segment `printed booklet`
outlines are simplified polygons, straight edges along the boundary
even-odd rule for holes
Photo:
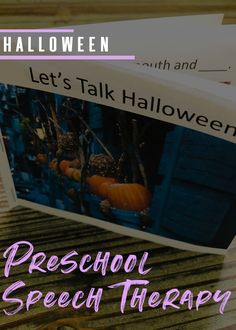
[[[114,43],[122,48],[122,39],[125,45],[120,53],[133,53],[136,61],[0,61],[1,74],[0,95],[0,126],[1,130],[0,149],[0,211],[4,212],[18,205],[22,205],[124,234],[179,248],[222,254],[226,252],[236,233],[236,88],[235,49],[236,39],[235,26],[221,26],[222,15],[208,15],[195,18],[143,20],[118,23],[108,23],[76,27],[83,35],[109,28],[117,31]],[[142,31],[145,46],[138,42],[137,33]],[[124,36],[123,29],[131,27]],[[128,43],[132,37],[133,49]],[[182,29],[188,27],[188,34]],[[167,35],[167,42],[162,42]]]

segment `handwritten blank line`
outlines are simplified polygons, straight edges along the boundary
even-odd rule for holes
[[[226,72],[229,70],[225,69],[201,69],[197,71],[201,72]]]

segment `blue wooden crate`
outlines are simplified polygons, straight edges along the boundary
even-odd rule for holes
[[[167,136],[161,161],[158,173],[163,177],[161,184],[156,186],[154,190],[153,199],[151,207],[151,216],[154,221],[154,230],[157,234],[163,231],[168,233],[171,238],[185,238],[187,241],[207,244],[213,242],[217,233],[227,219],[228,214],[232,208],[236,195],[236,148],[235,144],[201,133],[189,129],[185,129],[177,126],[174,131],[170,132]]]

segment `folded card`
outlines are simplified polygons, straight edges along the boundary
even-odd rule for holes
[[[177,247],[215,253],[225,253],[236,233],[234,221],[236,210],[236,176],[234,171],[236,164],[236,123],[236,87],[230,86],[175,70],[158,70],[147,66],[121,62],[71,61],[41,62],[0,62],[1,76],[0,125],[2,131],[1,144],[1,176],[4,183],[9,207],[20,204],[125,234]],[[233,80],[229,70],[217,76],[221,80]],[[225,44],[234,53],[231,41],[234,37],[231,33]],[[214,63],[221,65],[223,60],[220,51]],[[204,48],[201,59],[207,56]]]

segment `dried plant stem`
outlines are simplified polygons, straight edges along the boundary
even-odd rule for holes
[[[104,144],[98,137],[95,133],[90,127],[84,119],[72,108],[67,105],[64,105],[67,109],[75,113],[78,118],[86,128],[89,132],[100,145],[109,157],[114,161],[114,159],[112,155],[105,145]]]
[[[140,173],[143,179],[143,180],[145,187],[148,187],[148,183],[146,174],[145,169],[143,164],[139,153],[138,140],[138,130],[137,121],[136,119],[132,119],[133,135],[133,141],[135,157],[137,161]]]

